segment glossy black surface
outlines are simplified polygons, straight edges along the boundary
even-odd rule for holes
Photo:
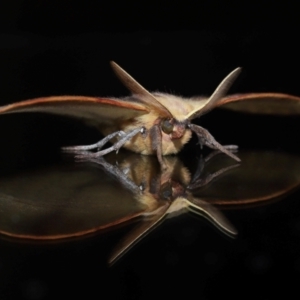
[[[160,32],[140,31],[146,22],[132,31],[112,32],[107,19],[92,6],[81,9],[76,5],[73,13],[67,13],[70,4],[56,7],[48,4],[43,7],[35,3],[25,6],[19,1],[7,15],[1,38],[1,85],[0,94],[1,104],[41,96],[65,94],[112,96],[127,95],[126,91],[111,72],[108,61],[112,59],[119,63],[142,84],[150,90],[170,91],[184,95],[210,94],[222,78],[235,67],[243,66],[243,73],[231,92],[283,92],[300,96],[300,88],[297,73],[300,67],[298,42],[292,28],[285,30],[279,26],[293,18],[293,10],[275,8],[275,13],[261,10],[255,5],[249,9],[241,5],[236,12],[224,13],[224,7],[208,7],[199,12],[200,31],[196,31],[198,9],[193,10],[191,31]],[[259,206],[227,208],[223,213],[239,232],[236,239],[225,237],[207,222],[189,213],[167,220],[147,236],[111,268],[106,261],[115,246],[136,224],[130,224],[117,230],[79,239],[56,243],[23,242],[2,235],[0,241],[0,299],[55,299],[62,297],[137,299],[170,298],[177,297],[207,299],[226,297],[233,299],[272,299],[276,296],[289,298],[298,291],[297,282],[300,272],[300,192],[296,189],[278,201]],[[84,126],[79,122],[52,116],[28,114],[24,115],[0,116],[1,145],[0,166],[2,176],[17,176],[29,170],[52,166],[63,161],[60,151],[61,146],[93,142],[100,137],[95,129]],[[299,117],[282,118],[255,116],[215,110],[200,119],[199,124],[207,128],[223,144],[234,143],[247,150],[272,150],[299,156]],[[199,158],[199,149],[196,145],[197,140],[193,140],[179,156],[191,170],[195,169],[195,160]],[[159,8],[151,8],[156,24],[166,13],[154,13]],[[231,18],[236,25],[229,29],[223,24]],[[136,15],[134,10],[128,15],[121,17],[121,22]],[[52,18],[60,15],[58,24]],[[265,19],[269,28],[261,26]],[[207,28],[219,23],[219,28]],[[84,21],[76,26],[78,19]]]

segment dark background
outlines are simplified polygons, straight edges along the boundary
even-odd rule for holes
[[[132,5],[115,3],[60,1],[11,1],[0,8],[0,98],[1,104],[42,96],[59,95],[123,96],[128,94],[110,70],[109,61],[113,59],[150,91],[157,90],[188,96],[209,95],[223,78],[238,65],[244,68],[242,74],[230,92],[278,92],[300,95],[299,75],[300,58],[298,10],[287,2],[254,2],[235,5],[210,1],[195,4],[167,2],[158,5],[143,3]],[[18,243],[2,240],[0,252],[1,299],[39,299],[80,296],[86,298],[93,296],[104,299],[148,299],[179,296],[189,298],[214,299],[218,297],[270,299],[277,295],[287,297],[297,290],[296,283],[300,273],[299,191],[282,201],[259,209],[227,211],[227,215],[241,233],[237,241],[224,239],[204,223],[187,215],[167,222],[143,241],[113,268],[107,270],[106,259],[113,246],[128,229],[88,239],[82,242],[44,247],[29,245],[20,247]],[[94,142],[100,136],[95,129],[84,126],[79,122],[58,117],[41,115],[13,115],[0,117],[1,139],[1,169],[7,172],[60,160],[60,145]],[[200,121],[222,144],[237,143],[243,148],[277,149],[293,153],[299,153],[298,133],[300,128],[299,117],[282,118],[254,116],[213,111]],[[183,158],[196,148],[192,142],[183,152]],[[185,232],[194,232],[188,237]]]

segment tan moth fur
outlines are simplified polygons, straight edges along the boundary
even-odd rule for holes
[[[187,118],[188,114],[192,111],[201,109],[204,102],[198,99],[196,100],[163,93],[152,93],[155,97],[163,106],[167,107],[176,120],[183,121]],[[100,130],[105,136],[118,130],[130,131],[131,130],[138,127],[144,126],[148,132],[153,125],[159,118],[155,110],[148,113],[134,118],[129,121],[122,121],[121,123],[114,126],[100,127]],[[186,129],[182,137],[177,139],[171,139],[170,135],[167,134],[162,131],[162,154],[165,155],[175,154],[179,152],[188,141],[190,140],[192,133],[190,129]],[[150,135],[143,136],[141,135],[137,135],[131,139],[131,140],[124,144],[124,148],[128,149],[134,152],[146,155],[152,155],[156,153],[152,148]]]
[[[215,147],[222,148],[204,129],[198,126],[197,128],[190,126],[191,120],[200,116],[215,107],[225,94],[241,70],[238,68],[231,72],[220,84],[209,98],[201,98],[199,97],[187,99],[173,95],[161,93],[151,93],[142,86],[115,62],[111,62],[111,66],[117,76],[133,95],[122,99],[110,98],[103,98],[80,96],[62,96],[44,97],[20,102],[0,107],[0,113],[33,112],[45,112],[76,117],[84,120],[89,124],[96,125],[100,131],[106,136],[121,130],[127,135],[135,130],[141,130],[134,136],[129,138],[123,146],[131,151],[147,155],[157,154],[159,160],[163,165],[161,155],[177,154],[190,139],[192,134],[191,130],[198,131],[197,135],[205,135],[204,140],[210,148],[212,142]],[[223,148],[221,151],[238,161],[240,160]],[[117,149],[112,147],[112,151]],[[113,142],[118,140],[116,137]]]

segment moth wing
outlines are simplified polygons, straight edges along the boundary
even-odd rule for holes
[[[172,115],[168,109],[168,108],[163,105],[156,99],[154,95],[147,90],[141,85],[130,75],[123,69],[117,64],[113,61],[110,62],[110,63],[113,70],[122,83],[126,86],[133,95],[139,96],[138,98],[147,108],[148,106],[150,110],[155,110],[161,117],[172,118]]]
[[[109,124],[119,121],[126,120],[148,113],[148,111],[144,105],[123,99],[106,98],[102,98],[82,96],[52,96],[50,97],[44,97],[27,100],[7,105],[0,107],[0,114],[31,112],[39,112],[67,116],[82,119],[88,123],[95,125],[106,123]]]
[[[212,205],[216,205],[223,208],[229,207],[242,209],[244,207],[260,205],[264,205],[285,197],[292,191],[300,187],[300,156],[283,151],[259,150],[239,150],[239,156],[243,163],[237,168],[206,185],[204,189],[194,190],[193,193],[194,198],[199,198],[203,201],[207,201]],[[215,169],[219,170],[224,164],[222,159],[216,159],[214,164],[208,164],[205,172],[210,173]]]
[[[300,97],[295,96],[287,94],[277,93],[249,93],[247,94],[239,94],[231,95],[224,97],[221,101],[217,102],[215,107],[221,106],[221,108],[228,109],[234,111],[247,113],[258,114],[281,115],[300,115]]]
[[[59,163],[38,168],[23,170],[10,174],[0,169],[0,234],[17,238],[32,240],[54,240],[81,237],[98,232],[106,231],[133,221],[144,213],[145,207],[137,202],[130,191],[124,188],[104,171],[93,166],[81,164],[65,163]]]
[[[184,198],[179,197],[170,204],[166,203],[157,209],[156,207],[155,213],[151,214],[149,219],[147,218],[147,214],[141,224],[134,228],[121,242],[116,248],[113,252],[108,262],[112,264],[117,260],[135,244],[143,238],[152,230],[166,217],[178,215],[182,212],[182,210],[187,208],[189,204]]]
[[[169,206],[170,205],[166,204],[164,206],[160,207],[157,213],[149,219],[146,219],[141,222],[141,224],[136,227],[131,231],[129,233],[117,246],[110,256],[109,263],[112,264],[122,256],[126,252],[133,247],[134,243],[135,244],[143,238],[153,229],[157,226],[162,219],[166,216]]]
[[[237,231],[220,210],[209,203],[198,198],[191,198],[188,207],[191,211],[204,217],[209,220],[211,224],[212,224],[226,234],[231,236],[233,235],[237,235]]]
[[[202,100],[197,107],[188,114],[187,119],[190,120],[197,118],[206,113],[212,109],[217,106],[218,103],[223,97],[227,92],[233,83],[240,73],[241,72],[241,68],[237,68],[234,70],[226,76],[218,86],[210,97]]]

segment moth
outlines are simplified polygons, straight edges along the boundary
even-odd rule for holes
[[[239,147],[235,145],[223,146],[215,140],[208,130],[191,122],[198,118],[216,107],[233,102],[244,100],[254,100],[256,105],[261,99],[266,100],[272,99],[280,103],[287,99],[294,103],[299,103],[299,98],[284,94],[268,93],[243,94],[224,97],[228,90],[240,72],[241,68],[234,69],[219,85],[209,98],[195,97],[188,99],[165,93],[151,93],[142,86],[116,63],[112,61],[111,66],[116,75],[133,95],[121,99],[115,98],[103,98],[84,96],[54,96],[37,98],[19,102],[0,107],[0,114],[31,112],[41,112],[68,116],[82,119],[98,128],[105,138],[94,144],[83,146],[63,147],[64,151],[77,152],[79,157],[100,157],[112,151],[117,151],[122,147],[137,153],[148,155],[156,154],[160,164],[164,165],[162,155],[177,154],[191,138],[192,132],[197,135],[201,149],[203,145],[223,152],[235,160],[241,161],[233,152]],[[112,139],[113,145],[103,150],[100,149]],[[275,104],[275,111],[281,110],[279,109]],[[263,110],[268,114],[269,108]],[[87,150],[97,150],[92,152]]]

